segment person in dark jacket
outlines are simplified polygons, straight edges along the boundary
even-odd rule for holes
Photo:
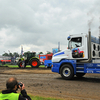
[[[20,84],[15,77],[12,77],[8,79],[6,83],[6,87],[7,89],[2,91],[2,93],[0,95],[0,100],[30,100],[32,99],[28,96],[26,91],[25,88],[24,84],[21,82]],[[16,91],[18,90],[19,87],[20,91],[20,93],[19,95]]]

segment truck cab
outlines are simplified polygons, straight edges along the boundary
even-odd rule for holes
[[[67,79],[72,79],[74,76],[75,74],[77,77],[81,77],[87,73],[100,73],[100,68],[97,66],[100,66],[100,62],[99,64],[100,58],[100,48],[99,50],[100,46],[100,39],[95,37],[91,36],[91,33],[90,30],[88,34],[82,34],[84,33],[79,34],[69,35],[67,39],[68,41],[68,48],[64,50],[53,55],[52,60],[53,65],[52,68],[52,72],[55,72],[61,74],[62,78]]]
[[[70,59],[77,60],[84,59],[88,59],[87,48],[88,50],[87,45],[87,43],[88,39],[86,34],[78,34],[76,35],[72,35],[68,36],[67,41],[68,39],[68,47],[67,45],[68,48],[64,50],[53,55],[52,62],[58,62],[64,59]]]

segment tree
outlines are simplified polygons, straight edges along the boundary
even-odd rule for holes
[[[6,56],[13,57],[19,57],[19,54],[17,52],[11,53],[12,52],[6,53],[6,51],[3,55],[2,53],[2,56]]]
[[[43,52],[39,52],[39,54],[43,54]]]
[[[8,54],[10,55],[8,56],[13,57],[13,54],[11,53]]]
[[[51,54],[51,52],[49,51],[47,51],[47,54]]]
[[[16,52],[14,52],[13,55],[15,57],[19,57],[19,54]]]
[[[9,56],[9,54],[8,53],[4,53],[4,54],[1,55],[3,56]]]

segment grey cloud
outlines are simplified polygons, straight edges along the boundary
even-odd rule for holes
[[[0,29],[1,31],[4,27],[5,30],[10,30],[5,32],[6,36],[8,36],[5,42],[2,42],[2,39],[5,39],[0,36],[0,40],[2,43],[0,44],[3,44],[3,50],[1,51],[4,51],[4,49],[19,48],[19,47],[21,44],[26,45],[34,45],[37,47],[31,47],[38,51],[45,50],[43,51],[47,51],[48,47],[51,50],[59,42],[61,42],[61,45],[65,46],[66,49],[66,39],[69,34],[74,34],[83,33],[88,31],[88,20],[89,20],[93,17],[87,15],[88,12],[91,12],[94,17],[94,20],[91,26],[91,27],[94,32],[95,28],[97,32],[98,21],[97,18],[99,18],[99,0],[83,0],[76,0],[78,1],[70,0],[25,0],[1,0],[0,3]],[[42,49],[37,49],[42,46]],[[48,46],[48,45],[53,45],[49,47]],[[90,10],[93,9],[95,10]]]

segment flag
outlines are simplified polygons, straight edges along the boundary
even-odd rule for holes
[[[21,46],[21,54],[23,57],[23,46]]]

